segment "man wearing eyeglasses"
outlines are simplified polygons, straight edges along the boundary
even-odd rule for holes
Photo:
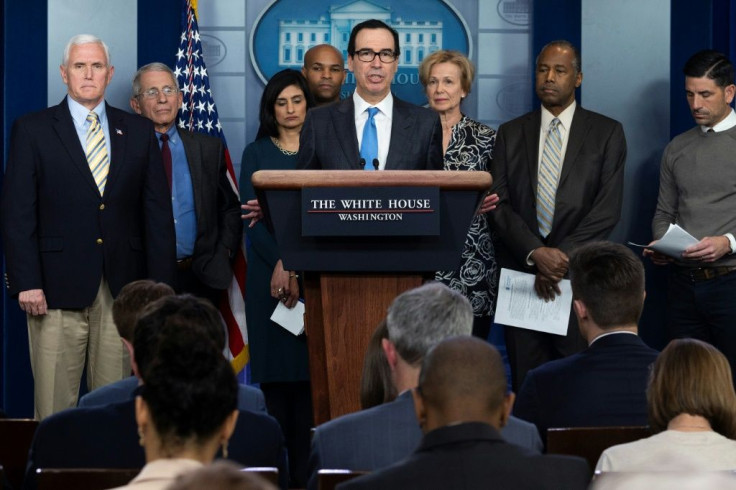
[[[174,279],[174,232],[171,220],[171,204],[151,122],[108,105],[103,98],[114,73],[107,46],[94,35],[74,35],[65,48],[60,73],[69,93],[59,105],[18,118],[13,128],[0,209],[7,267],[6,286],[27,315],[31,365],[34,377],[35,416],[40,419],[76,404],[82,372],[86,363],[88,388],[95,389],[128,376],[131,370],[112,318],[112,300],[126,283],[147,277],[171,284]]]
[[[442,138],[439,118],[433,111],[407,103],[392,95],[390,88],[397,69],[400,50],[398,33],[382,21],[371,19],[356,25],[351,33],[348,45],[348,67],[355,77],[356,89],[353,95],[341,102],[324,107],[316,108],[308,112],[301,134],[297,168],[307,169],[422,170],[439,170],[443,169]]]
[[[140,68],[133,79],[133,95],[129,102],[134,111],[153,121],[170,189],[176,240],[177,268],[175,289],[179,293],[186,292],[208,299],[216,306],[223,291],[227,288],[232,278],[231,257],[240,244],[242,229],[239,200],[228,181],[223,143],[218,138],[177,128],[175,122],[182,99],[173,71],[163,63],[151,63]]]

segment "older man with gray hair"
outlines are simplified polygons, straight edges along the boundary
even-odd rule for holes
[[[373,471],[386,467],[408,456],[419,444],[422,434],[416,420],[411,390],[417,386],[422,361],[429,351],[446,338],[471,335],[473,320],[472,308],[465,297],[441,283],[431,282],[401,294],[390,305],[387,318],[388,338],[383,340],[383,346],[399,396],[394,401],[337,418],[318,427],[313,437],[310,458],[310,471],[309,490],[317,489],[317,474],[320,469],[343,469]],[[541,452],[542,444],[533,425],[511,417],[501,433],[507,441]]]

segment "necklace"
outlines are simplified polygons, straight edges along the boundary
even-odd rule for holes
[[[299,150],[295,151],[291,151],[286,149],[282,147],[277,138],[271,137],[271,139],[275,146],[285,155],[289,156],[293,156],[297,154]]]

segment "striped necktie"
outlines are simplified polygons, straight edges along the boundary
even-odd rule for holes
[[[105,136],[97,115],[94,111],[90,111],[86,119],[90,124],[87,132],[86,141],[86,157],[91,171],[101,195],[103,196],[109,169],[109,162],[107,150],[105,142]]]
[[[538,175],[537,214],[538,227],[541,235],[546,238],[551,231],[554,214],[556,192],[560,174],[561,166],[562,139],[559,127],[560,121],[557,117],[551,121],[545,141]]]

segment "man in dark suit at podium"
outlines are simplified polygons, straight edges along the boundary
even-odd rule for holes
[[[536,424],[543,439],[549,427],[647,425],[647,403],[645,394],[650,367],[659,353],[647,346],[637,335],[637,325],[644,303],[644,269],[641,261],[624,245],[607,242],[593,242],[581,246],[570,255],[570,273],[574,300],[573,307],[583,336],[590,345],[586,350],[566,358],[549,362],[529,372],[518,395],[514,409],[514,415]]]
[[[376,170],[443,170],[442,136],[439,116],[432,111],[403,101],[391,94],[390,86],[398,67],[400,51],[398,33],[382,21],[371,19],[356,25],[351,32],[348,47],[348,67],[355,75],[356,89],[352,96],[338,103],[313,109],[308,112],[301,134],[297,168],[343,170],[355,169]]]
[[[576,105],[575,90],[582,82],[581,60],[577,49],[567,41],[553,41],[543,48],[536,62],[536,92],[542,104],[542,108],[501,125],[498,131],[491,170],[494,180],[491,193],[497,193],[500,200],[495,211],[487,215],[499,238],[496,244],[496,258],[501,267],[535,273],[535,288],[540,299],[553,300],[560,292],[558,284],[567,273],[569,252],[576,246],[587,241],[607,239],[619,219],[622,201],[626,144],[621,123]],[[513,327],[506,327],[506,338],[514,386],[517,390],[529,370],[547,361],[570,355],[583,349],[585,345],[571,314],[566,337]]]

